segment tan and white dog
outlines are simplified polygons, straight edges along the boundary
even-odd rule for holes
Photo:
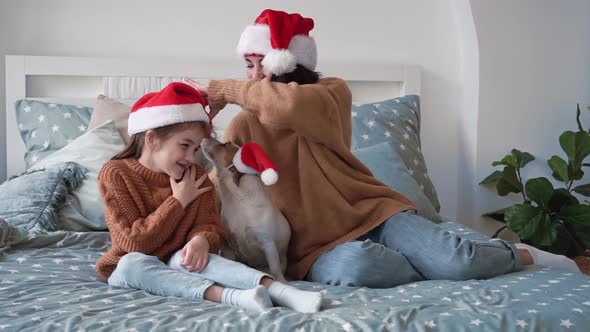
[[[277,181],[277,172],[270,168],[262,172],[261,177],[255,174],[260,172],[250,167],[251,162],[258,158],[244,149],[252,147],[252,143],[245,144],[243,148],[230,142],[222,143],[212,137],[202,140],[201,148],[204,155],[213,163],[217,173],[217,187],[221,200],[221,212],[223,221],[229,232],[229,241],[222,251],[222,256],[244,263],[251,267],[266,271],[273,275],[277,281],[285,281],[284,275],[287,265],[287,251],[291,233],[287,220],[273,204],[265,190],[263,182],[269,185]],[[256,145],[256,155],[263,154],[262,150]]]

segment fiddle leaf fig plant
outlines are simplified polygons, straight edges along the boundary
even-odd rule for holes
[[[590,245],[590,183],[579,183],[590,166],[587,158],[590,154],[590,130],[583,129],[580,108],[578,104],[576,118],[578,131],[566,131],[560,135],[559,142],[565,156],[553,155],[547,162],[553,178],[561,184],[556,187],[545,177],[532,178],[525,181],[522,174],[522,169],[535,158],[531,154],[515,149],[499,161],[493,161],[492,166],[501,167],[479,183],[483,185],[494,185],[498,195],[505,196],[511,193],[522,195],[522,203],[512,205],[501,210],[499,219],[507,224],[495,236],[506,227],[515,232],[523,242],[555,253],[573,256],[583,255]]]

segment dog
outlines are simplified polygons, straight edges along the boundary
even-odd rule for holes
[[[204,156],[213,163],[217,174],[217,185],[220,196],[222,219],[229,232],[229,238],[226,245],[222,250],[222,256],[241,262],[247,265],[270,273],[279,281],[285,281],[284,275],[287,265],[287,252],[291,234],[290,227],[287,220],[273,204],[265,190],[263,182],[259,176],[254,174],[244,174],[244,167],[239,157],[242,151],[241,147],[230,142],[223,143],[213,138],[205,138],[201,144],[201,149]],[[262,176],[266,183],[267,177]]]

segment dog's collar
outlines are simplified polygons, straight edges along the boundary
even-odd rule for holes
[[[228,171],[232,168],[235,168],[235,166],[233,163],[231,164],[222,170],[218,175],[218,177],[224,176],[223,175],[224,173]]]

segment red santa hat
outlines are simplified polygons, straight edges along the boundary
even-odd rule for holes
[[[205,108],[207,104],[205,100],[197,90],[187,84],[180,82],[172,82],[159,92],[152,92],[145,95],[141,98],[132,106],[128,120],[128,134],[131,136],[135,134],[156,128],[178,123],[197,121],[211,122]]]
[[[246,27],[242,33],[237,48],[239,56],[256,55],[265,56],[261,64],[274,74],[279,75],[291,72],[296,68],[297,63],[310,70],[315,70],[317,61],[317,51],[314,39],[309,36],[309,31],[313,29],[314,25],[313,19],[303,17],[298,13],[289,14],[285,12],[265,9],[258,17],[253,25]]]
[[[254,143],[245,143],[237,152],[234,156],[233,161],[234,166],[239,172],[247,174],[260,174],[261,181],[266,185],[270,185],[275,184],[278,180],[277,168],[259,145]]]

